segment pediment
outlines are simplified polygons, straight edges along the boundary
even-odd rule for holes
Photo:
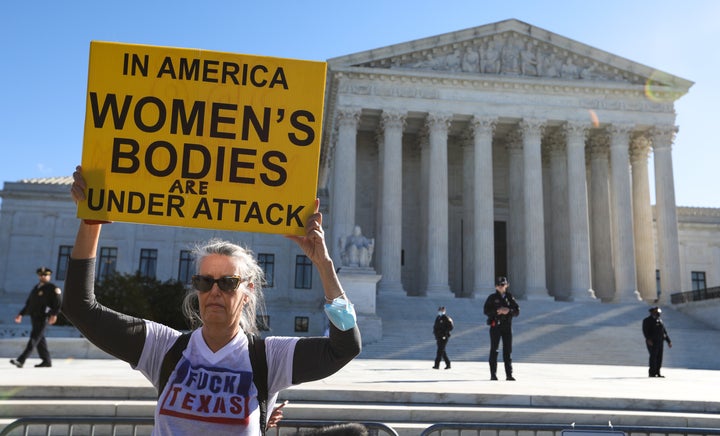
[[[402,72],[445,74],[488,77],[518,77],[526,79],[550,79],[612,82],[656,87],[682,95],[692,86],[692,82],[572,40],[517,20],[512,19],[496,23],[335,58],[328,60],[330,68],[336,70],[369,69],[386,69]]]

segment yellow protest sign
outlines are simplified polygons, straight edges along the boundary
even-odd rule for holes
[[[316,195],[326,70],[326,63],[187,49],[91,41],[86,112],[82,159],[83,173],[88,185],[87,200],[78,204],[78,217],[87,219],[285,234],[302,234],[306,218],[312,213]]]

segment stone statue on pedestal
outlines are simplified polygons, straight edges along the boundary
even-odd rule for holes
[[[362,267],[369,267],[372,257],[374,249],[374,238],[368,238],[363,235],[360,227],[356,224],[351,235],[339,238],[339,246],[341,254],[341,261],[343,266]]]

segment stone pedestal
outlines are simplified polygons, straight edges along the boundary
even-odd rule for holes
[[[353,267],[343,266],[337,274],[343,287],[350,300],[354,304],[357,314],[370,314],[374,315],[376,312],[376,292],[377,284],[382,276],[376,274],[375,269],[368,267]]]
[[[377,284],[381,277],[370,267],[353,267],[343,266],[337,274],[344,290],[353,304],[358,317],[358,323],[362,335],[363,343],[366,344],[378,341],[382,336],[382,321],[376,314],[376,296]]]

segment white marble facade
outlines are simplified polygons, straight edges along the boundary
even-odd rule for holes
[[[506,21],[336,58],[329,60],[325,138],[321,161],[321,188],[330,192],[333,235],[349,234],[356,223],[377,240],[375,267],[380,275],[379,292],[404,292],[411,295],[481,296],[492,290],[495,274],[509,275],[514,292],[526,299],[590,300],[594,296],[608,303],[656,299],[655,269],[660,270],[663,301],[682,287],[671,151],[676,130],[674,102],[688,91],[692,82],[613,55],[516,20]],[[650,183],[654,183],[657,194],[657,251],[653,243]],[[654,163],[654,181],[649,180],[648,164]]]
[[[671,293],[691,289],[691,271],[707,271],[707,286],[720,286],[720,210],[676,208],[671,153],[676,130],[674,104],[693,83],[515,20],[510,20],[328,60],[327,93],[318,191],[328,222],[328,236],[337,266],[342,264],[338,241],[360,226],[363,235],[374,240],[371,266],[378,275],[377,293],[484,298],[493,288],[494,275],[508,275],[513,291],[522,298],[590,301],[594,295],[606,303],[657,299],[656,270],[660,270],[661,300],[666,301]],[[56,265],[60,245],[72,245],[77,222],[67,191],[68,178],[4,184],[0,214],[0,293],[25,295],[39,264]],[[118,270],[128,272],[137,269],[140,248],[158,248],[158,279],[177,278],[179,252],[193,242],[215,235],[244,243],[258,253],[275,255],[275,286],[267,292],[271,312],[310,316],[311,330],[321,331],[319,305],[323,295],[315,279],[311,290],[293,289],[296,247],[280,236],[113,224],[104,229],[102,244],[118,246]],[[273,331],[291,334],[293,317],[275,316]],[[650,182],[656,187],[656,206],[650,204]],[[654,180],[649,179],[648,165],[654,165]]]

